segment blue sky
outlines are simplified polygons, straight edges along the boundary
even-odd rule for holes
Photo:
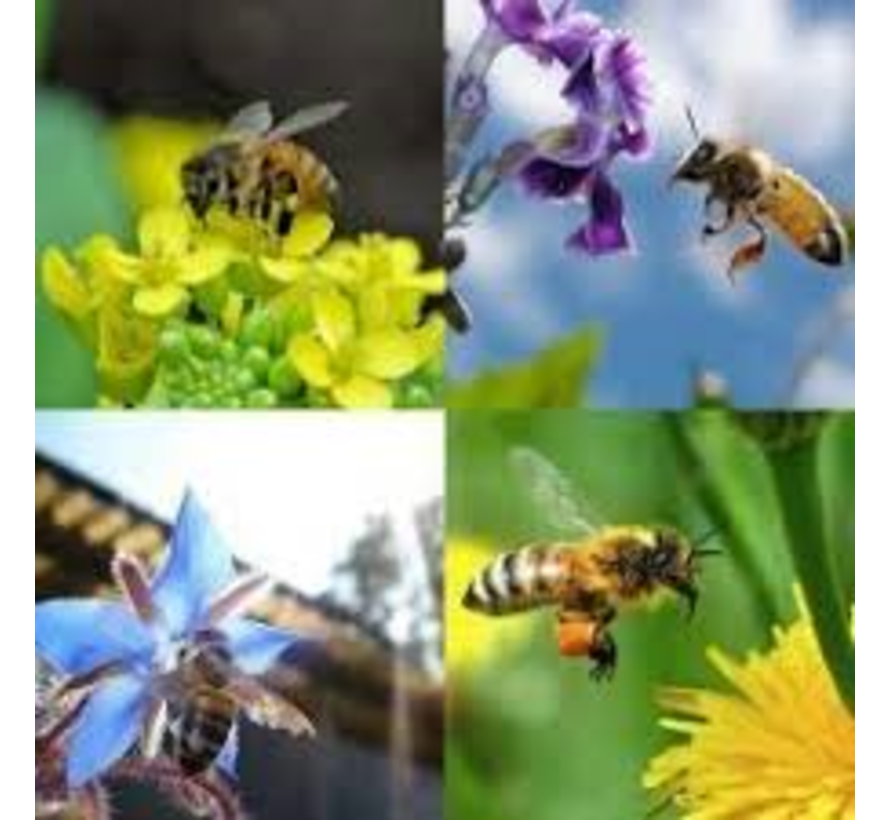
[[[528,201],[516,190],[505,190],[467,232],[471,258],[459,276],[459,286],[475,312],[476,328],[469,337],[451,342],[451,375],[459,377],[523,357],[576,328],[595,322],[607,333],[604,360],[590,388],[597,406],[680,407],[687,403],[690,375],[695,366],[717,371],[729,381],[736,401],[743,406],[772,406],[794,402],[808,406],[852,406],[854,402],[854,291],[852,267],[839,275],[813,266],[776,238],[766,261],[735,289],[724,278],[725,263],[734,245],[719,243],[707,252],[699,244],[702,193],[690,188],[668,192],[664,183],[674,162],[690,144],[682,108],[689,102],[706,131],[754,140],[814,182],[839,206],[854,205],[854,4],[832,0],[627,0],[580,4],[639,36],[649,56],[658,101],[655,119],[659,143],[654,159],[643,165],[624,162],[615,171],[627,198],[638,254],[595,262],[564,251],[562,241],[584,215],[578,209]],[[492,147],[560,120],[564,113],[558,100],[559,72],[549,74],[517,51],[499,61],[491,82],[497,113],[479,144]],[[480,24],[478,0],[448,0],[449,43],[456,62]],[[791,390],[801,359],[811,363],[796,390]]]

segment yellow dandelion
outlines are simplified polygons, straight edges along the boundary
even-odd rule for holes
[[[669,794],[687,820],[734,820],[760,818],[767,820],[853,820],[855,805],[855,719],[843,704],[824,661],[810,617],[806,613],[795,625],[775,630],[775,647],[766,654],[753,654],[741,663],[714,649],[708,654],[713,664],[735,689],[734,693],[686,689],[667,690],[662,703],[673,716],[662,721],[665,728],[689,738],[686,743],[669,749],[652,762],[644,779],[645,788]]]

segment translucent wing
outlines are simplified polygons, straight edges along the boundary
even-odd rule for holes
[[[227,123],[220,137],[220,141],[236,141],[264,135],[269,132],[275,122],[269,101],[262,100],[249,104],[236,113],[234,117]]]
[[[269,141],[283,140],[324,125],[341,116],[348,109],[348,103],[341,101],[334,101],[300,109],[277,125],[266,135]]]
[[[530,448],[520,447],[511,450],[509,457],[511,465],[526,490],[528,497],[543,520],[550,526],[564,534],[579,535],[589,534],[599,528],[590,519],[581,500],[568,478],[551,462],[539,452]]]
[[[271,729],[284,731],[294,736],[314,736],[316,732],[313,723],[301,709],[277,693],[266,687],[261,681],[237,672],[235,676],[230,682],[228,690],[237,700],[249,719],[257,724]]]

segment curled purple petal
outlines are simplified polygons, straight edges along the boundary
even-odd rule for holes
[[[579,194],[591,174],[607,157],[609,132],[593,120],[584,120],[567,129],[555,129],[542,135],[535,145],[537,153],[522,166],[519,176],[527,191],[534,196],[547,199],[567,199]]]
[[[154,638],[129,609],[119,603],[94,600],[78,599],[73,600],[59,600],[38,604],[35,609],[35,646],[37,654],[68,676],[81,676],[114,661],[148,659],[154,651]]]
[[[624,205],[622,195],[603,172],[595,176],[590,188],[589,195],[590,216],[588,222],[569,238],[568,243],[569,247],[595,257],[611,254],[630,249],[632,242],[625,223]]]
[[[67,777],[70,789],[80,789],[103,774],[127,753],[139,735],[148,701],[148,689],[144,680],[132,675],[123,675],[106,682],[92,695],[71,735],[67,765]]]
[[[578,12],[567,16],[547,27],[538,34],[537,45],[567,68],[573,68],[590,51],[594,49],[605,30],[598,16],[585,12]]]
[[[199,624],[203,613],[222,590],[234,580],[236,573],[230,550],[193,494],[188,492],[181,506],[165,562],[153,582],[153,599],[171,635],[181,636]]]
[[[549,15],[541,6],[540,0],[481,0],[482,5],[489,20],[495,22],[510,39],[518,43],[532,43],[542,28],[549,23]]]

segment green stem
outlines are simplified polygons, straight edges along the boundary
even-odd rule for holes
[[[771,467],[780,502],[783,523],[797,573],[824,657],[840,694],[852,713],[855,709],[855,653],[850,630],[850,613],[844,611],[832,553],[826,540],[818,465],[818,437],[808,444],[779,450],[767,450],[767,458]]]
[[[746,530],[739,518],[729,496],[713,477],[713,470],[700,452],[686,417],[676,414],[669,414],[669,427],[678,452],[690,475],[700,477],[697,486],[699,500],[707,515],[731,549],[733,559],[750,583],[750,589],[757,603],[756,610],[765,634],[769,633],[773,625],[780,621],[780,613],[771,591],[767,578],[757,558],[757,550],[753,540],[748,538]],[[699,416],[712,411],[700,411]]]

